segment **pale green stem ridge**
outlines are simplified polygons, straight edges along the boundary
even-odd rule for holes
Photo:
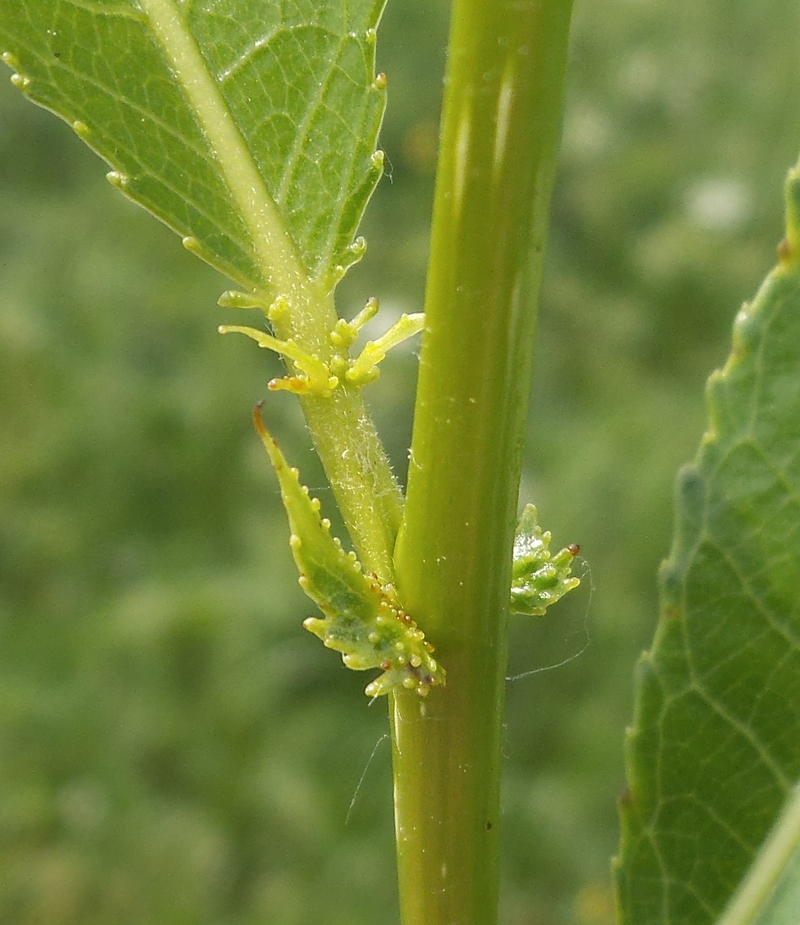
[[[717,925],[753,925],[757,922],[769,899],[787,868],[800,848],[800,783],[793,788],[785,805],[772,830],[744,879]]]

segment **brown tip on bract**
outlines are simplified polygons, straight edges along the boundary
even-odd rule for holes
[[[577,544],[570,544],[567,548],[573,556],[578,556],[580,552],[581,547]]]
[[[259,400],[256,404],[253,411],[253,418],[254,426],[263,440],[272,439],[270,434],[268,432],[262,418],[262,411],[264,404],[264,400]]]
[[[261,412],[264,403],[263,400],[257,403],[253,412],[253,420],[255,428],[271,460],[274,469],[279,473],[287,466],[277,443],[267,429],[262,417]],[[294,471],[296,477],[297,470]]]
[[[787,262],[792,258],[794,249],[790,240],[786,237],[780,241],[777,249],[779,258],[781,262]]]

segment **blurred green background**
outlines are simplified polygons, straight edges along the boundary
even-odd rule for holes
[[[219,338],[214,329],[231,316],[214,304],[227,282],[184,252],[173,235],[106,185],[101,164],[60,121],[30,105],[5,82],[0,95],[0,917],[2,925],[369,925],[396,923],[389,744],[384,703],[367,706],[364,676],[350,673],[299,624],[311,609],[296,585],[276,483],[249,423],[249,411],[278,367],[244,338]],[[773,0],[608,0],[577,6],[563,147],[543,301],[523,500],[535,500],[557,543],[580,542],[589,567],[583,589],[545,620],[514,622],[510,674],[521,674],[583,653],[563,666],[509,683],[505,757],[503,925],[609,925],[612,919],[608,864],[617,840],[615,801],[624,784],[621,738],[632,711],[632,667],[655,628],[657,563],[669,550],[672,481],[677,467],[693,455],[704,427],[703,382],[725,360],[731,319],[771,265],[781,232],[782,182],[800,147],[798,6]],[[390,0],[381,35],[378,66],[389,74],[390,104],[382,140],[389,167],[364,222],[371,252],[341,285],[340,309],[350,315],[374,294],[391,310],[419,310],[422,299],[448,6],[445,0]],[[411,351],[392,358],[369,395],[397,470],[403,475],[410,434],[415,359]],[[273,396],[268,416],[310,485],[323,485],[292,399]]]

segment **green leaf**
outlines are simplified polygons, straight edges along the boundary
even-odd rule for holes
[[[718,925],[796,925],[800,908],[800,786],[796,786],[782,812]]]
[[[580,579],[571,576],[571,565],[579,550],[577,546],[564,547],[554,555],[549,552],[551,533],[542,529],[538,522],[538,513],[535,505],[527,504],[521,514],[514,539],[510,607],[512,613],[536,616],[544,616],[547,608],[558,601],[567,593],[580,585]]]
[[[308,618],[303,625],[322,640],[325,646],[341,653],[345,665],[354,670],[381,668],[383,673],[367,685],[365,692],[370,698],[400,690],[412,690],[422,697],[426,697],[432,687],[445,685],[446,673],[432,655],[434,649],[414,620],[402,609],[393,585],[381,582],[376,575],[365,574],[354,553],[345,553],[340,541],[330,534],[330,521],[320,517],[320,501],[310,496],[307,488],[300,484],[298,471],[289,467],[279,447],[267,430],[257,407],[254,422],[277,475],[291,530],[290,544],[300,575],[299,584],[324,614],[323,618]]]
[[[382,171],[382,155],[374,150],[385,101],[385,79],[374,76],[375,30],[384,0],[169,0],[5,0],[0,6],[0,52],[16,73],[14,81],[30,99],[60,115],[112,168],[111,181],[185,237],[188,248],[248,288],[266,290],[268,295],[289,294],[315,279],[329,289],[364,249],[352,240],[368,199]]]
[[[703,925],[717,920],[753,862],[800,774],[800,259],[800,173],[797,168],[789,176],[787,235],[779,250],[781,259],[751,304],[744,306],[735,323],[732,354],[723,370],[712,375],[708,391],[710,425],[695,463],[684,470],[679,482],[676,538],[661,575],[662,609],[654,646],[640,661],[635,721],[628,740],[629,789],[622,802],[623,842],[617,869],[621,922],[625,925]]]

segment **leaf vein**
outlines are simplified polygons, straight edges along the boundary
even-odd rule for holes
[[[140,0],[158,40],[174,74],[191,103],[201,128],[250,235],[253,253],[265,276],[280,293],[299,294],[308,288],[308,280],[280,215],[249,149],[237,126],[216,82],[198,48],[194,38],[175,6],[174,0]]]

